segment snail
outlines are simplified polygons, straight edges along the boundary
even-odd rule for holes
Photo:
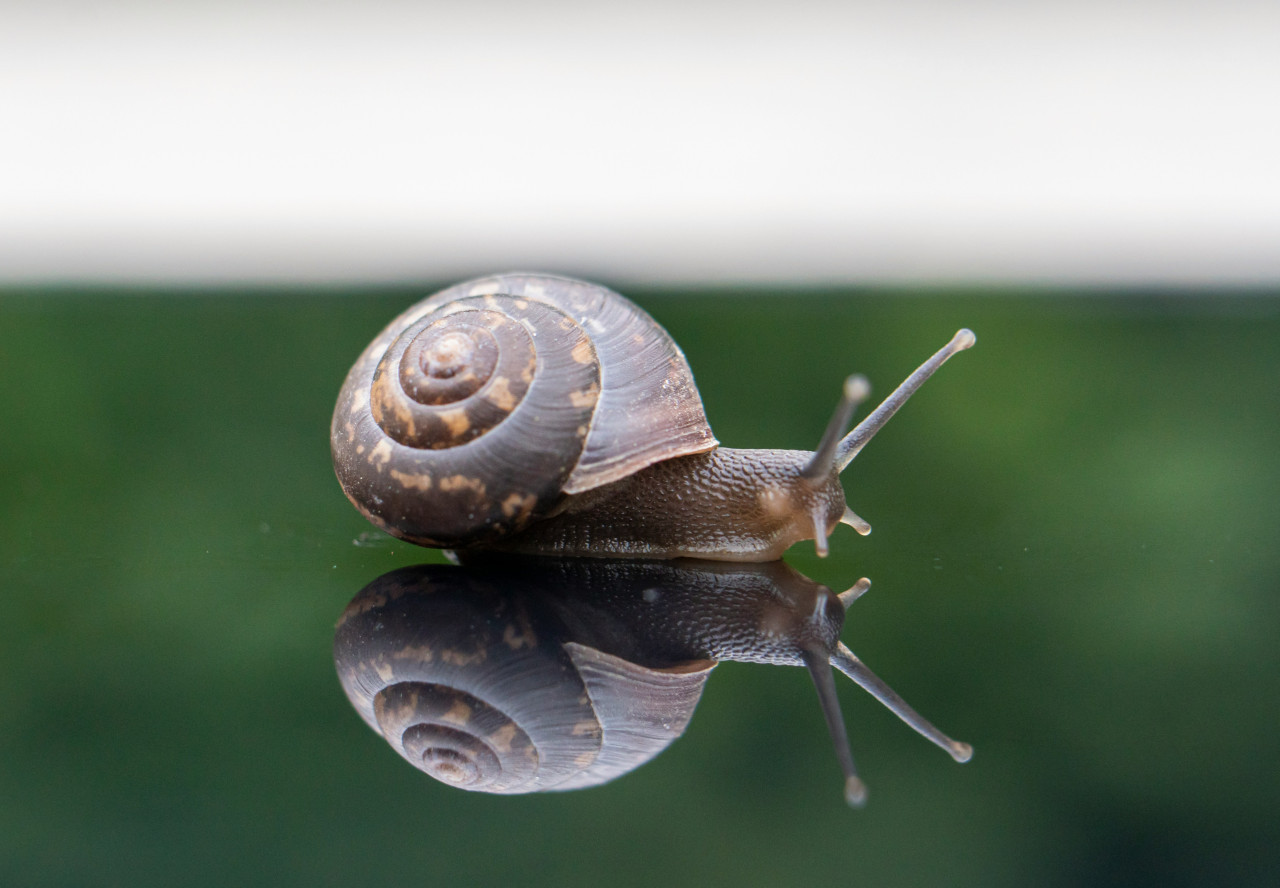
[[[537,274],[507,274],[457,284],[410,307],[379,334],[354,363],[338,396],[331,428],[331,449],[337,477],[348,498],[374,525],[394,536],[420,545],[454,549],[484,548],[543,555],[648,558],[690,557],[740,561],[777,560],[792,543],[813,538],[819,555],[826,555],[828,537],[840,522],[865,535],[871,527],[847,506],[839,475],[868,441],[943,362],[976,341],[971,331],[961,330],[846,436],[855,409],[870,389],[862,376],[848,377],[836,410],[815,452],[721,448],[710,430],[688,362],[669,334],[641,309],[617,293],[583,281]]]
[[[712,668],[721,660],[806,666],[814,682],[843,775],[846,801],[855,806],[865,802],[866,789],[856,772],[836,694],[832,666],[838,668],[959,762],[970,759],[972,747],[948,738],[911,708],[839,641],[847,606],[870,586],[865,578],[839,597],[780,561],[732,564],[723,561],[571,559],[502,556],[456,565],[425,565],[393,571],[368,584],[350,603],[337,624],[334,643],[335,664],[346,695],[363,719],[410,763],[444,783],[464,789],[505,794],[576,789],[605,783],[652,759],[685,731]]]

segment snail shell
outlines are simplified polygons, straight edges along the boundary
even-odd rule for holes
[[[637,306],[611,290],[584,282],[546,275],[508,274],[458,284],[419,303],[400,315],[369,345],[348,374],[335,409],[330,437],[335,469],[346,495],[371,522],[389,533],[415,543],[443,547],[486,542],[514,533],[553,509],[563,497],[600,487],[662,460],[711,450],[716,447],[685,357],[670,336]]]
[[[438,780],[463,789],[506,794],[582,788],[604,783],[651,759],[683,732],[714,662],[705,659],[639,664],[574,640],[575,634],[517,574],[485,575],[450,566],[423,566],[395,571],[371,583],[349,605],[338,624],[334,645],[335,659],[344,690],[361,717],[407,761]]]

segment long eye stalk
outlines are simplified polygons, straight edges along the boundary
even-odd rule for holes
[[[822,482],[833,470],[841,440],[848,428],[855,410],[870,394],[870,386],[864,376],[851,374],[845,381],[841,399],[810,462],[801,472],[801,477],[814,482]]]
[[[968,762],[973,754],[972,745],[949,738],[906,703],[903,699],[868,668],[842,643],[838,643],[835,653],[828,658],[822,651],[806,650],[801,654],[814,684],[833,745],[843,775],[846,801],[850,806],[860,807],[865,803],[867,794],[865,785],[856,772],[847,733],[838,700],[832,672],[833,666],[851,678],[921,735],[949,753],[956,762]]]
[[[894,390],[883,402],[840,442],[836,450],[834,462],[841,473],[866,444],[937,369],[953,355],[974,345],[977,337],[968,329],[961,329],[947,344],[926,361]]]
[[[951,739],[918,713],[860,660],[842,642],[837,642],[834,651],[829,653],[819,648],[806,648],[801,655],[817,691],[821,707],[844,779],[846,802],[853,807],[861,807],[865,802],[867,793],[865,785],[856,772],[833,677],[833,668],[838,669],[867,691],[917,732],[950,754],[956,762],[968,762],[974,753],[971,745]],[[870,588],[870,581],[864,577],[838,597],[845,609]]]
[[[817,691],[824,716],[844,778],[845,801],[852,807],[861,807],[866,801],[866,786],[857,775],[845,726],[840,709],[830,663],[822,651],[804,650],[803,658]]]
[[[966,762],[972,757],[973,749],[969,744],[953,740],[944,734],[917,712],[867,667],[842,643],[838,643],[836,651],[831,658],[830,663],[862,687],[921,735],[949,753],[958,762]]]

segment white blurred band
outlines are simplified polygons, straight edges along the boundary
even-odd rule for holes
[[[1280,282],[1280,3],[1195,2],[654,4],[614,10],[602,4],[335,3],[43,3],[3,9],[0,46],[0,280],[280,281],[440,279],[516,266],[646,281],[1032,281],[1214,284]]]

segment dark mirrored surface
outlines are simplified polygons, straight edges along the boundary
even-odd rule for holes
[[[413,770],[352,712],[333,670],[334,621],[357,591],[391,570],[441,558],[378,534],[345,501],[331,473],[327,429],[338,387],[352,360],[389,318],[428,291],[427,287],[369,293],[8,292],[1,295],[0,576],[0,883],[22,885],[420,883],[796,884],[822,881],[951,885],[1269,885],[1279,878],[1274,820],[1280,569],[1273,539],[1280,522],[1280,302],[1268,295],[970,292],[690,293],[627,291],[667,326],[690,360],[716,437],[732,446],[812,448],[846,374],[861,371],[881,394],[962,325],[980,340],[921,390],[844,474],[850,505],[876,529],[865,539],[841,527],[824,562],[801,544],[787,558],[799,571],[836,591],[867,575],[875,586],[851,611],[841,638],[921,712],[978,751],[962,768],[932,749],[851,682],[837,688],[870,802],[858,812],[843,804],[828,735],[806,671],[723,661],[683,736],[641,769],[590,791],[507,796],[460,792]]]

